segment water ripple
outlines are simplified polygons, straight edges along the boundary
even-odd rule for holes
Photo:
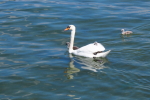
[[[150,80],[149,57],[149,42],[150,21],[149,23],[150,12],[149,7],[150,3],[147,1],[124,0],[118,1],[113,0],[111,1],[105,0],[100,1],[96,0],[66,1],[54,0],[56,1],[46,0],[5,0],[0,2],[1,6],[0,11],[0,81],[0,99],[5,100],[12,100],[29,99],[44,100],[48,99],[57,100],[69,100],[73,99],[86,100],[99,100],[99,98],[106,100],[110,99],[119,100],[149,100],[150,96],[149,97],[150,88],[149,84]],[[70,31],[62,31],[70,24],[74,24],[77,30],[74,44],[80,47],[96,41],[101,43],[105,46],[107,50],[112,50],[106,59],[91,59],[75,56],[70,57],[67,51],[66,42],[70,41]],[[122,36],[120,30],[123,29],[134,31],[132,35]]]

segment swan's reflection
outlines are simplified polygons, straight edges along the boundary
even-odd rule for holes
[[[107,68],[107,67],[103,65],[107,62],[109,61],[105,58],[87,58],[81,57],[77,56],[79,57],[75,57],[76,61],[82,65],[81,68],[89,70],[96,72],[97,72],[101,69]]]
[[[104,66],[104,62],[105,63],[109,61],[105,58],[87,58],[78,56],[74,56],[71,54],[69,54],[69,56],[71,60],[69,64],[69,66],[65,72],[66,73],[68,74],[66,75],[68,79],[73,79],[74,76],[72,75],[75,73],[80,72],[80,69],[79,69],[74,66],[74,62],[75,62],[81,65],[81,68],[84,69],[90,70],[94,72],[97,72],[101,69],[108,68]]]
[[[75,73],[80,72],[80,69],[76,68],[74,65],[74,60],[72,58],[69,64],[69,66],[65,72],[66,73],[68,74],[66,75],[68,79],[73,79],[74,76],[72,75]]]

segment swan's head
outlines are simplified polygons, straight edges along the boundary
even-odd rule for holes
[[[73,25],[69,25],[69,27],[68,25],[66,29],[64,29],[65,31],[68,30],[73,30],[74,31],[75,30],[75,26]]]
[[[122,32],[124,32],[124,29],[121,29]]]

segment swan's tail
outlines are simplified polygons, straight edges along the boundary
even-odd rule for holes
[[[110,51],[103,52],[96,55],[93,57],[105,57],[109,54],[111,50],[108,50]]]

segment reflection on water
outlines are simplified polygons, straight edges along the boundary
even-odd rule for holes
[[[128,38],[132,36],[132,34],[127,34],[129,35],[121,35],[121,38],[123,42],[127,41],[127,37]]]
[[[76,68],[74,65],[74,60],[72,58],[69,64],[69,66],[65,72],[66,73],[68,74],[66,75],[68,79],[73,79],[74,76],[72,75],[75,73],[80,72],[80,69]]]
[[[68,79],[73,79],[74,75],[73,77],[73,74],[80,72],[80,69],[75,67],[74,62],[75,62],[81,65],[81,68],[84,69],[90,70],[94,72],[99,72],[97,71],[101,69],[108,68],[103,65],[107,62],[109,61],[105,58],[87,58],[78,56],[74,56],[71,54],[69,54],[69,56],[71,60],[69,64],[69,66],[65,72],[66,73],[68,74],[66,75]]]
[[[103,65],[107,62],[109,61],[105,58],[88,58],[80,57],[76,57],[76,62],[81,64],[83,66],[81,68],[89,70],[96,72],[97,72],[101,69],[107,68],[107,67]]]
[[[75,73],[80,72],[80,69],[76,68],[74,65],[74,60],[72,54],[69,54],[69,57],[71,61],[70,60],[69,66],[65,72],[66,73],[68,74],[66,75],[68,79],[73,79],[74,76],[72,75]]]

